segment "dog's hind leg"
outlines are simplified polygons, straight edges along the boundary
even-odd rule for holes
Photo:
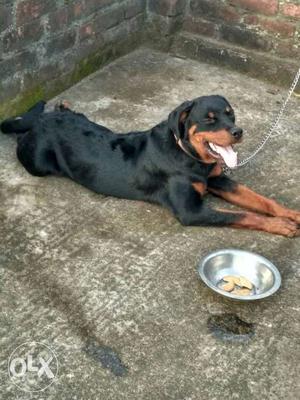
[[[56,103],[55,108],[56,111],[60,111],[62,112],[67,111],[71,111],[71,105],[67,100],[63,100]]]
[[[32,175],[42,177],[48,175],[61,175],[61,171],[58,164],[55,152],[49,147],[43,147],[38,144],[37,138],[35,132],[29,132],[18,138],[17,153],[17,157],[20,162],[27,171]]]
[[[44,101],[39,101],[25,113],[20,115],[21,116],[14,117],[7,119],[1,123],[0,127],[2,132],[7,134],[8,133],[24,133],[29,131],[41,113],[43,113],[45,108],[46,102]]]

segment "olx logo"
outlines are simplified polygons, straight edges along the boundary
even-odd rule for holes
[[[52,349],[44,344],[37,342],[27,342],[17,347],[11,355],[8,364],[8,371],[10,378],[14,384],[24,391],[31,392],[41,391],[45,389],[53,383],[58,373],[58,361],[56,356]]]

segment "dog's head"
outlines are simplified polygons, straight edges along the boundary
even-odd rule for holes
[[[235,117],[234,112],[230,104],[224,97],[216,95],[200,97],[191,101],[185,102],[178,107],[169,115],[168,126],[179,141],[179,138],[184,145],[191,146],[201,160],[205,163],[211,164],[217,162],[225,163],[229,167],[234,168],[237,164],[237,156],[232,147],[232,145],[240,142],[243,134],[243,130],[235,125]]]

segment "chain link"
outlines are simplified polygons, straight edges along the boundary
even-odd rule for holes
[[[273,135],[273,132],[278,130],[278,126],[281,119],[289,101],[297,85],[300,78],[300,67],[296,75],[288,92],[286,99],[282,105],[280,110],[275,120],[269,129],[268,133],[265,136],[261,141],[257,147],[250,156],[246,157],[245,159],[238,163],[236,167],[234,169],[241,167],[245,165],[251,161],[262,149],[270,138],[278,135]],[[225,173],[232,170],[225,166],[224,171]]]

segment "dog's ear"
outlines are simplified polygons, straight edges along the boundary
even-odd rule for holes
[[[175,136],[176,136],[177,140],[182,139],[185,137],[185,122],[194,104],[194,101],[186,101],[169,114],[168,121],[168,126]]]

